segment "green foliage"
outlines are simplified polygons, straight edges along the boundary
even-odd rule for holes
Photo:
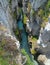
[[[46,3],[45,11],[47,17],[50,13],[50,0],[48,0],[47,5]]]
[[[27,8],[28,14],[31,10],[31,4],[32,3],[28,2],[28,10]]]
[[[16,10],[13,14],[13,17],[16,18],[17,18],[17,15]]]
[[[23,55],[25,55],[27,59],[27,61],[25,65],[34,65],[29,56],[25,50],[23,48],[21,51]]]
[[[16,29],[15,34],[16,36],[20,34],[19,33],[18,29]]]
[[[6,44],[6,40],[4,39],[2,39],[1,43],[1,47],[2,47]]]
[[[9,65],[9,64],[6,58],[4,60],[4,58],[0,56],[0,65]]]
[[[48,0],[47,4],[47,8],[50,8],[50,0]]]
[[[16,60],[12,61],[10,61],[9,57],[6,57],[0,56],[0,65],[11,65],[12,62],[14,63],[12,65],[17,65],[15,61]]]
[[[6,58],[4,59],[3,55],[5,54],[4,48],[3,47],[5,44],[5,40],[3,38],[0,43],[0,65],[9,65],[9,64]]]
[[[36,37],[32,37],[32,41],[31,39],[32,43],[32,48],[30,49],[31,53],[32,54],[36,54],[36,51],[33,49],[38,46],[37,45],[36,42],[37,44],[37,38]]]
[[[13,0],[9,0],[10,5],[12,1]]]
[[[21,14],[22,10],[19,6],[18,9],[18,13]]]
[[[48,22],[48,17],[50,14],[50,0],[48,0],[46,4],[45,3],[45,8],[44,9],[40,8],[38,12],[38,15],[42,18],[43,22],[42,21],[41,27],[45,27],[46,22]]]
[[[12,65],[9,63],[13,62],[13,65],[16,65],[16,63],[12,61],[11,60],[13,56],[12,57],[11,53],[5,50],[5,45],[7,42],[5,41],[7,41],[5,37],[2,35],[0,37],[1,41],[0,42],[0,65]]]
[[[33,37],[32,39],[35,41],[37,41],[37,38]]]
[[[32,8],[32,15],[36,14],[35,13],[35,12]]]
[[[44,17],[44,11],[45,10],[41,9],[38,11],[38,15],[42,17],[43,15]]]
[[[3,61],[3,58],[0,58],[0,64],[3,65],[9,65],[7,61],[7,60],[4,59]]]
[[[0,48],[0,65],[11,65],[12,62],[13,62],[13,65],[17,65],[15,61],[14,61],[10,61],[12,57],[11,53],[10,56],[6,51],[5,52],[3,48]]]
[[[24,17],[23,22],[25,25],[26,23],[28,19],[28,18],[24,13]]]

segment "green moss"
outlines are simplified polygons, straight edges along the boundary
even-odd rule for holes
[[[37,41],[37,38],[33,37],[32,39],[35,41]]]
[[[43,21],[41,25],[41,27],[45,27],[46,23],[47,21],[48,23],[48,17],[50,14],[50,0],[48,0],[46,4],[45,3],[45,8],[43,9],[40,8],[38,12],[38,14],[41,18]]]
[[[11,65],[11,62],[8,61],[11,61],[7,58],[3,58],[5,57],[0,56],[0,65]],[[15,61],[13,61],[13,65],[17,65]]]
[[[21,51],[23,55],[25,55],[27,59],[27,61],[25,65],[34,65],[29,56],[25,50],[23,48]]]
[[[12,55],[10,54],[11,55],[7,54],[6,50],[5,52],[3,48],[3,50],[0,49],[0,65],[11,65],[12,60],[11,62],[10,60],[12,59]],[[13,65],[17,65],[14,59],[13,64]],[[6,53],[6,57],[5,55]]]
[[[15,30],[13,30],[16,36],[20,35],[19,34],[19,31],[17,27]]]
[[[16,29],[15,34],[18,35],[19,35],[19,33],[18,29]]]
[[[24,13],[24,17],[23,22],[25,25],[27,22],[28,18]]]
[[[32,15],[36,14],[35,13],[35,12],[32,8]]]
[[[33,49],[31,49],[31,54],[35,55],[37,52]]]
[[[0,65],[9,65],[8,61],[7,60],[7,59],[2,58],[4,57],[0,57]]]
[[[13,14],[13,17],[16,18],[17,18],[17,15],[16,10]]]
[[[47,5],[47,8],[50,8],[50,0],[48,0],[46,7]]]
[[[8,58],[4,57],[4,53],[6,52],[0,49],[0,65],[9,65],[9,63]]]
[[[47,5],[46,3],[45,11],[47,17],[50,13],[49,9],[50,11],[50,0],[48,0]]]
[[[31,9],[31,4],[32,3],[28,2],[28,7],[27,12],[30,13]]]
[[[22,10],[19,6],[18,9],[18,13],[21,14]]]
[[[10,5],[12,1],[13,0],[9,0]]]
[[[38,11],[38,15],[42,17],[44,16],[44,11],[45,10],[41,9]]]
[[[33,55],[37,53],[34,49],[38,46],[37,43],[37,38],[33,36],[31,40],[32,44],[32,48],[30,49],[31,53],[32,55],[33,53]]]
[[[6,40],[2,39],[1,44],[2,47],[6,44]]]
[[[3,50],[2,46],[1,48],[0,46],[0,50]]]

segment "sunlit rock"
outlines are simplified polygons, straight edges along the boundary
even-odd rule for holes
[[[44,55],[39,55],[38,60],[41,65],[50,65],[50,59],[49,59]]]

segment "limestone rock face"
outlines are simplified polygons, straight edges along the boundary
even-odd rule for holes
[[[27,11],[27,8],[28,0],[23,0],[23,11],[26,15]]]
[[[35,11],[39,9],[38,8],[42,6],[47,0],[32,0],[31,3],[32,1],[32,6]]]
[[[26,23],[26,27],[28,31],[26,32],[31,32],[32,34],[32,35],[36,36],[37,35],[38,37],[40,29],[41,26],[40,26],[42,22],[42,18],[39,18],[41,17],[37,14],[39,12],[36,10],[38,10],[41,6],[43,9],[43,5],[48,1],[46,0],[29,0],[31,3],[32,8],[31,11],[30,12],[30,18],[29,22]],[[35,11],[36,11],[37,11],[37,12],[35,12],[35,14],[33,17],[32,10],[33,9]]]
[[[50,21],[48,22],[47,23],[44,29],[42,30],[41,30],[40,34],[41,42],[43,43],[45,43],[50,42]],[[42,41],[43,41],[44,42],[42,42]]]
[[[42,30],[41,30],[38,41],[37,42],[41,47],[42,51],[43,49],[44,54],[46,54],[49,59],[50,57],[50,49],[49,51],[50,47],[50,20],[49,20],[46,25],[44,29]]]
[[[35,19],[34,18],[32,22],[30,21],[27,22],[26,26],[28,31],[27,32],[29,31],[30,32],[31,32],[33,36],[39,35],[40,26],[41,22],[41,18],[38,16],[36,16]]]
[[[11,35],[11,33],[10,32],[8,33],[8,31],[7,28],[4,25],[0,24],[0,48],[2,48],[2,50],[0,50],[1,55],[4,57],[6,56],[6,60],[8,58],[9,54],[11,56],[7,62],[11,61],[12,62],[12,65],[13,65],[15,59],[15,62],[17,62],[18,65],[18,62],[20,62],[21,65],[22,65],[22,57],[20,52],[20,44],[19,41],[15,38],[15,35]],[[16,58],[16,56],[20,56],[19,58]],[[17,61],[17,59],[21,60],[21,62],[20,61]],[[4,54],[2,54],[4,50]],[[2,53],[1,52],[2,51]],[[21,58],[20,58],[21,57]],[[11,63],[10,64],[11,64]]]
[[[17,22],[13,19],[12,14],[13,14],[10,9],[9,4],[10,3],[6,0],[0,0],[0,23],[4,24],[4,25],[7,29],[12,30],[12,29],[16,23]]]
[[[0,48],[3,50],[0,50],[0,52],[2,56],[5,57],[7,60],[9,55],[10,56],[8,61],[7,61],[10,65],[14,65],[14,61],[17,65],[24,65],[22,63],[24,61],[22,59],[23,57],[20,51],[20,44],[19,41],[16,38],[13,32],[14,24],[16,26],[16,21],[14,19],[12,15],[13,14],[15,6],[16,7],[16,4],[14,5],[14,1],[12,0],[13,2],[12,2],[12,6],[11,7],[12,7],[12,12],[9,6],[9,0],[0,0]],[[17,0],[15,0],[15,3]],[[3,53],[4,50],[4,53]],[[1,53],[2,52],[2,53]],[[2,53],[3,53],[3,54]]]

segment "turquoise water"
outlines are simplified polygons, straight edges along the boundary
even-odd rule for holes
[[[36,61],[33,59],[29,49],[28,41],[28,37],[24,27],[23,24],[22,20],[19,20],[17,24],[18,24],[19,31],[20,29],[21,31],[21,35],[20,33],[21,37],[21,40],[22,38],[21,43],[21,48],[25,49],[25,50],[28,54],[30,58],[34,63],[34,65],[38,65]]]
[[[18,26],[19,30],[22,30],[20,36],[21,34],[21,40],[22,38],[21,43],[21,48],[24,48],[28,54],[30,54],[28,42],[27,34],[23,25],[22,21],[20,19],[18,22]]]

